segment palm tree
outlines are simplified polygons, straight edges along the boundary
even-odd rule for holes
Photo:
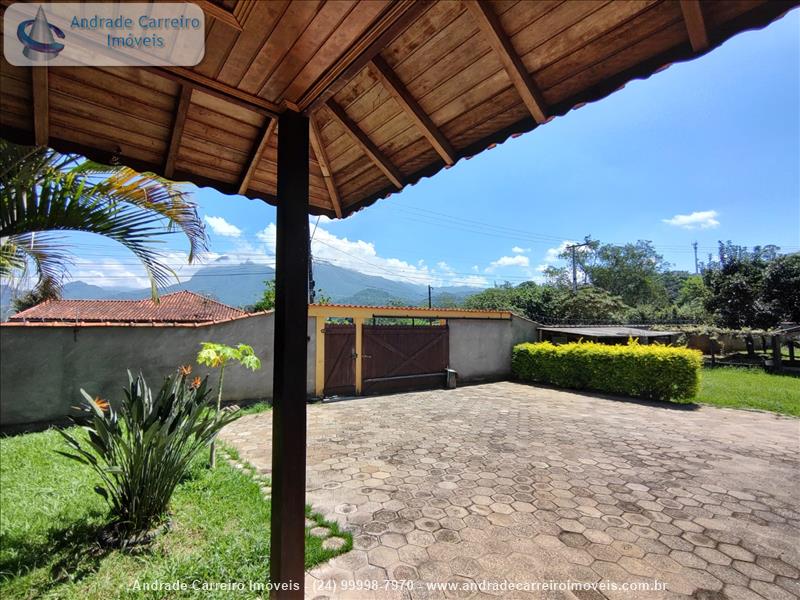
[[[150,280],[153,298],[157,299],[158,286],[166,286],[175,274],[158,251],[161,236],[181,230],[190,243],[189,263],[208,248],[205,228],[189,195],[172,182],[152,174],[140,174],[127,167],[102,165],[71,154],[63,154],[49,148],[20,146],[0,139],[0,276],[7,277],[24,272],[32,264],[39,279],[35,291],[39,298],[57,297],[71,261],[71,254],[59,232],[72,231],[95,233],[119,242],[139,258]]]

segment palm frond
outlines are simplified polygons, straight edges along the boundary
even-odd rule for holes
[[[64,243],[62,237],[47,233],[30,233],[11,236],[0,248],[0,254],[7,253],[13,253],[12,264],[18,268],[21,263],[23,272],[27,268],[28,258],[33,265],[39,280],[37,287],[39,291],[49,297],[55,297],[59,295],[64,275],[72,261],[72,257],[69,252],[64,249]]]
[[[42,283],[59,285],[67,266],[69,255],[50,238],[44,238],[50,245],[42,246],[40,236],[34,246],[28,234],[49,231],[79,231],[99,234],[121,243],[140,259],[151,282],[153,297],[157,299],[157,288],[168,284],[176,274],[165,262],[163,254],[158,250],[164,236],[178,230],[182,231],[190,243],[190,262],[208,248],[204,226],[189,195],[176,184],[151,174],[140,174],[126,167],[111,167],[84,160],[75,155],[64,155],[46,148],[31,149],[0,140],[0,171],[3,175],[0,187],[0,233],[5,249],[0,248],[0,269],[8,270],[19,266],[20,256],[30,256],[42,277]]]

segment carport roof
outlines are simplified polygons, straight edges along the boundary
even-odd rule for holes
[[[545,331],[597,338],[595,337],[645,338],[669,336],[678,334],[680,332],[667,331],[649,330],[640,328],[620,326],[595,326],[591,327],[541,327],[539,331]]]
[[[0,79],[3,136],[17,142],[47,145],[61,151],[79,153],[102,163],[117,162],[170,177],[275,203],[277,172],[276,116],[289,108],[311,116],[310,212],[342,217],[443,168],[617,90],[633,79],[648,77],[671,63],[698,57],[743,30],[764,27],[797,4],[796,0],[708,1],[686,0],[572,1],[453,1],[425,2],[409,0],[357,2],[198,0],[206,15],[206,56],[193,68],[12,67],[3,58]]]

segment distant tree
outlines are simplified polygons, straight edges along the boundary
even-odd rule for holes
[[[264,282],[266,287],[262,295],[261,299],[252,306],[252,311],[255,312],[273,310],[275,305],[275,280],[268,280]]]
[[[623,322],[629,308],[620,297],[614,295],[600,288],[592,286],[585,286],[578,289],[576,293],[561,293],[558,303],[558,316],[567,320],[574,320],[586,322]]]
[[[445,292],[435,295],[433,298],[433,304],[435,307],[446,308],[455,308],[459,306],[459,302],[458,297],[450,293]]]
[[[464,307],[470,309],[493,310],[508,310],[517,309],[520,313],[525,310],[516,304],[518,299],[513,287],[493,287],[468,297],[464,300]]]
[[[775,324],[782,321],[800,322],[800,252],[777,257],[769,263],[765,270],[762,283],[762,302],[772,316]]]
[[[629,243],[621,246],[610,244],[601,245],[597,250],[594,264],[586,266],[588,276],[592,284],[605,290],[613,295],[621,297],[624,303],[630,306],[645,304],[660,306],[668,304],[668,296],[662,275],[669,265],[655,249],[650,241],[640,240],[635,243]]]
[[[658,274],[665,291],[668,303],[676,303],[683,287],[684,283],[688,280],[694,277],[701,279],[698,275],[693,275],[686,271],[674,270],[666,270]]]
[[[326,295],[322,289],[316,290],[315,304],[324,305],[332,304],[332,300],[330,296]]]
[[[718,324],[725,327],[734,328],[750,327],[767,328],[775,326],[782,318],[782,305],[776,305],[775,300],[782,295],[778,290],[784,289],[777,279],[781,275],[791,276],[793,260],[775,267],[769,286],[773,291],[766,293],[765,280],[766,273],[771,264],[777,261],[779,248],[775,246],[755,246],[751,252],[745,247],[719,241],[718,260],[711,260],[704,267],[703,281],[710,292],[704,303],[706,309],[713,314]]]
[[[684,280],[681,287],[675,302],[677,314],[678,318],[687,318],[701,321],[705,321],[709,320],[709,314],[705,307],[705,303],[709,296],[709,291],[700,275],[691,275]]]
[[[32,290],[26,292],[19,296],[12,299],[11,304],[14,312],[20,312],[37,305],[47,300],[60,298],[60,293],[57,287],[53,288],[50,280],[45,280]]]

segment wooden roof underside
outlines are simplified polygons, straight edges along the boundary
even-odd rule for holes
[[[100,162],[116,162],[222,191],[275,202],[277,159],[276,115],[288,108],[304,111],[311,119],[310,186],[311,212],[333,216],[346,215],[443,168],[589,102],[608,95],[633,79],[647,77],[667,65],[703,54],[743,30],[765,27],[797,4],[796,0],[682,0],[457,1],[417,2],[410,0],[255,2],[251,0],[197,1],[206,13],[206,51],[204,60],[194,68],[20,68],[2,61],[0,88],[3,136],[16,142],[45,144],[62,151],[80,153]]]

